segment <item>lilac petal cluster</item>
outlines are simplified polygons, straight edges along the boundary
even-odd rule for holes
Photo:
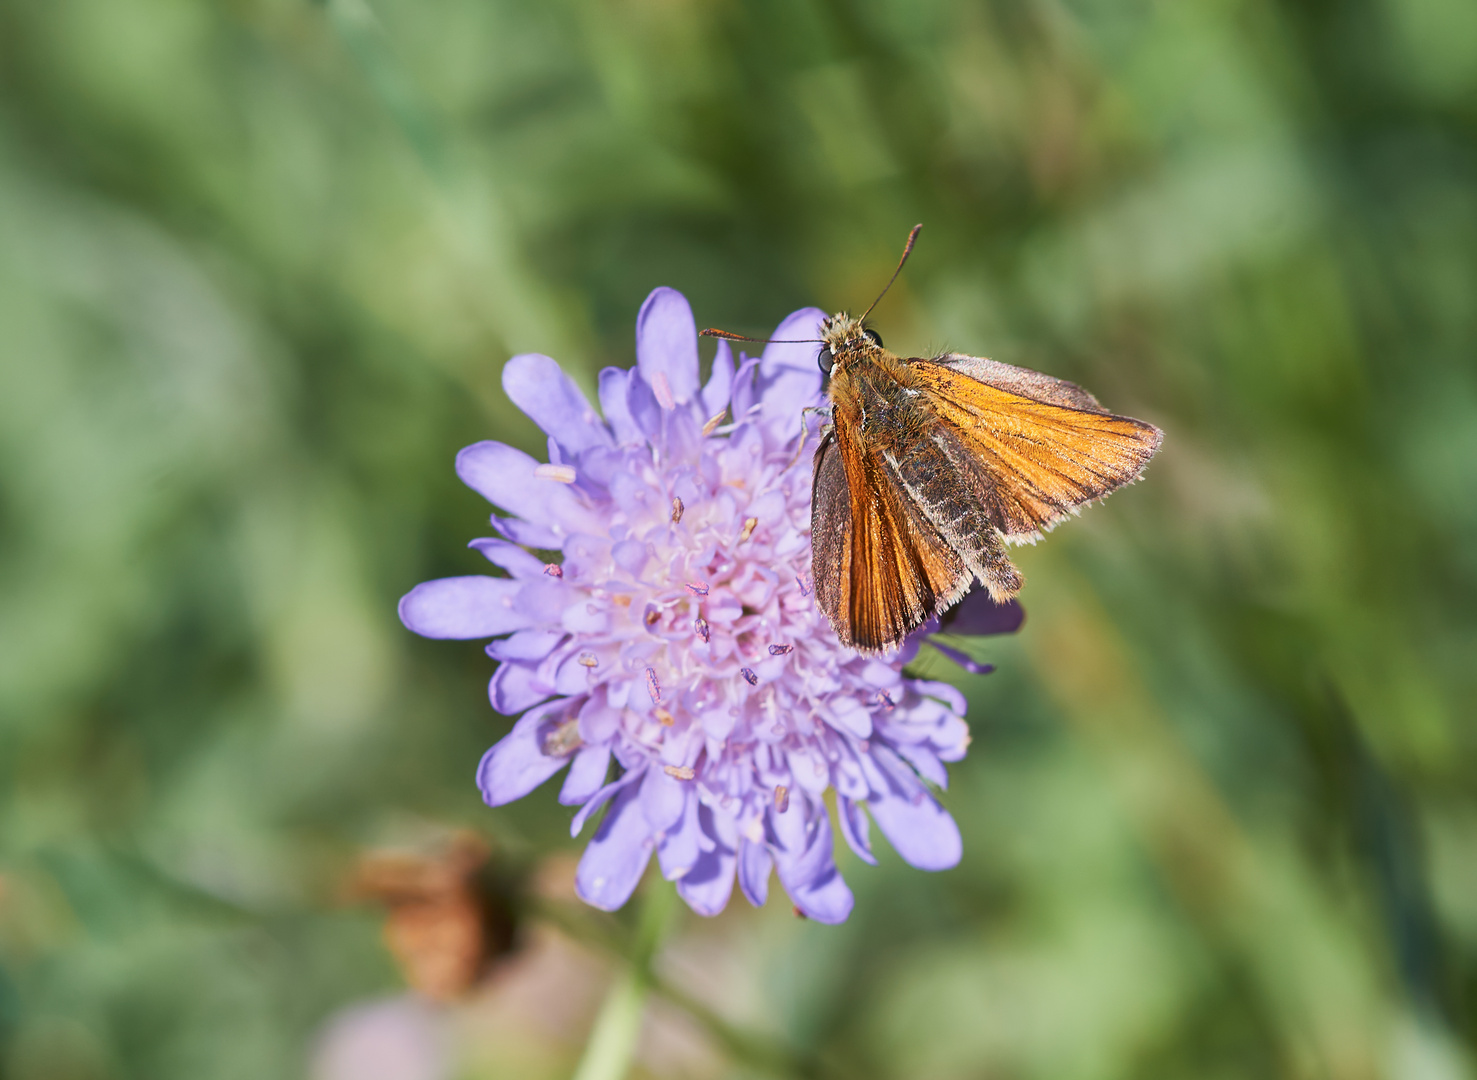
[[[917,644],[889,657],[864,656],[841,645],[813,600],[810,575],[810,457],[801,447],[802,408],[823,403],[814,345],[770,343],[759,358],[738,357],[720,341],[710,379],[700,386],[697,330],[686,298],[664,287],[649,296],[638,315],[636,369],[606,368],[599,377],[599,412],[552,359],[538,354],[513,357],[502,373],[506,394],[549,435],[547,462],[490,440],[468,447],[456,458],[459,477],[503,511],[491,519],[498,536],[471,543],[505,575],[456,577],[421,583],[401,600],[405,626],[430,638],[495,638],[486,650],[499,664],[489,686],[493,708],[519,719],[481,761],[477,780],[489,806],[519,799],[567,767],[558,800],[575,808],[573,834],[604,809],[576,872],[578,895],[597,908],[617,909],[631,896],[652,856],[692,910],[714,916],[727,905],[735,880],[751,904],[765,903],[772,869],[801,914],[831,924],[848,918],[854,899],[836,866],[825,792],[834,787],[839,831],[859,859],[875,864],[869,825],[874,823],[904,860],[925,871],[953,867],[961,857],[960,831],[930,789],[947,787],[946,763],[962,759],[969,742],[963,695],[947,684],[903,677],[902,666]],[[805,308],[779,324],[775,339],[816,338],[823,312]]]

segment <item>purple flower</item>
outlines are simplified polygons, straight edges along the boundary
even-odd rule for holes
[[[522,797],[567,766],[559,801],[577,807],[572,832],[606,809],[579,864],[576,889],[586,902],[610,911],[629,899],[652,855],[694,911],[711,916],[725,908],[735,881],[752,904],[764,904],[772,868],[800,912],[821,922],[842,922],[852,909],[853,895],[837,871],[824,792],[834,787],[841,834],[860,859],[873,864],[868,816],[905,860],[926,871],[954,867],[962,853],[959,830],[929,789],[947,787],[945,763],[962,759],[969,741],[964,696],[948,684],[905,678],[900,671],[917,642],[888,658],[866,657],[839,645],[810,589],[810,459],[797,451],[803,406],[821,404],[821,377],[811,345],[769,344],[760,358],[738,357],[720,340],[710,380],[699,386],[698,337],[689,304],[679,293],[663,287],[650,294],[638,317],[636,370],[605,369],[599,379],[600,414],[551,358],[517,355],[503,369],[504,390],[549,435],[547,464],[498,442],[479,442],[458,454],[458,475],[509,516],[491,519],[499,536],[471,543],[508,575],[448,578],[419,584],[399,604],[406,627],[432,638],[496,638],[486,650],[499,664],[489,686],[494,709],[520,718],[482,760],[477,778],[487,804],[497,806]],[[823,312],[805,308],[780,323],[775,338],[816,338]],[[563,553],[553,564],[529,548]]]

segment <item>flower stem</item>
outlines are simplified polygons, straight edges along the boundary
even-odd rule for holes
[[[651,963],[672,920],[676,896],[675,889],[663,881],[653,881],[647,890],[632,953],[627,968],[612,984],[593,1026],[586,1048],[573,1080],[621,1080],[628,1071],[640,1031],[645,1005],[652,983]]]
[[[635,1049],[648,990],[644,980],[634,968],[623,973],[612,985],[597,1017],[583,1056],[573,1080],[620,1080],[626,1073]]]

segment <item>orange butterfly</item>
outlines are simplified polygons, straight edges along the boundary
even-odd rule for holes
[[[1034,541],[1077,508],[1136,479],[1162,443],[1162,432],[1151,424],[1106,412],[1092,395],[1074,384],[989,359],[950,353],[931,358],[902,358],[884,348],[880,336],[864,324],[876,301],[858,318],[842,312],[823,320],[819,364],[830,376],[831,417],[814,458],[811,543],[816,596],[841,642],[869,653],[891,648],[931,617],[961,599],[977,577],[997,603],[1015,597],[1024,580],[1007,555],[1006,545]],[[913,228],[889,289],[910,253],[922,225]],[[723,331],[704,330],[706,335],[739,338]]]

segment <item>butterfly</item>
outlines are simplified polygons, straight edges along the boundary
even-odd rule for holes
[[[1162,442],[1162,431],[1149,423],[1107,412],[1091,394],[1074,384],[1027,369],[960,353],[904,358],[888,350],[865,320],[902,271],[922,226],[913,228],[894,276],[862,317],[839,313],[822,320],[818,364],[829,377],[830,418],[814,456],[811,546],[815,597],[842,643],[867,653],[884,652],[961,599],[978,580],[997,604],[1017,596],[1024,579],[1007,554],[1007,546],[1035,541],[1078,508],[1137,479]],[[704,330],[704,335],[739,338],[724,331]]]

